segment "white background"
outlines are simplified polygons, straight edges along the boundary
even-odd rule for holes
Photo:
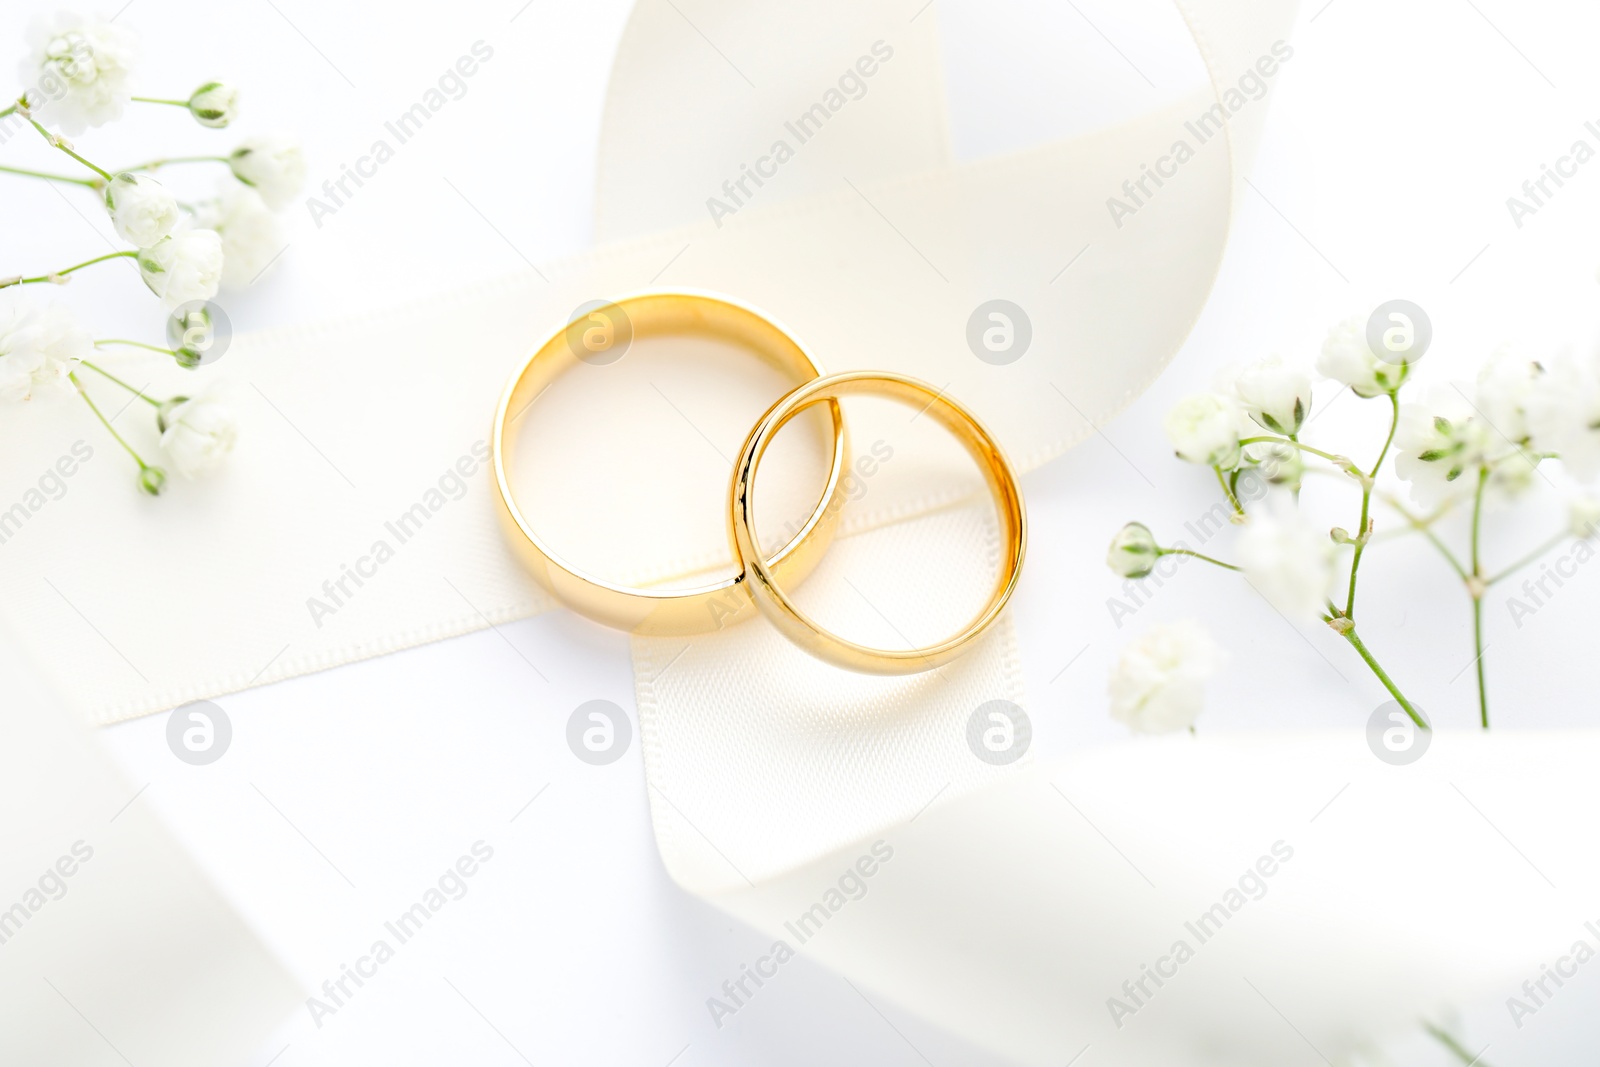
[[[801,958],[719,1030],[704,1003],[766,943],[671,885],[656,858],[637,747],[607,768],[583,765],[564,746],[566,716],[594,697],[633,707],[626,638],[561,613],[228,697],[234,746],[218,764],[195,769],[172,758],[159,715],[101,732],[128,775],[308,989],[336,975],[478,839],[496,850],[469,888],[320,1030],[301,1012],[250,1063],[284,1065],[371,1063],[987,1063],[993,1059]],[[1232,654],[1200,726],[1208,731],[1362,723],[1384,694],[1331,632],[1299,634],[1229,575],[1191,562],[1118,628],[1105,605],[1121,588],[1101,563],[1106,540],[1133,517],[1171,536],[1213,503],[1206,477],[1172,460],[1158,430],[1162,412],[1225,364],[1273,352],[1310,361],[1328,324],[1400,295],[1431,311],[1437,337],[1424,374],[1460,377],[1501,341],[1546,354],[1593,333],[1597,162],[1519,230],[1504,202],[1600,116],[1589,49],[1596,27],[1574,8],[1504,2],[1338,0],[1303,12],[1217,290],[1191,341],[1158,385],[1087,445],[1026,479],[1033,549],[1016,608],[1038,755],[1127,739],[1105,713],[1105,674],[1121,644],[1156,621],[1199,618]],[[295,129],[307,140],[313,187],[351,160],[478,38],[497,51],[461,101],[320,230],[297,210],[282,261],[230,310],[241,330],[410,300],[588,247],[595,149],[609,65],[629,4],[470,3],[385,9],[298,0],[209,5],[134,0],[118,18],[143,32],[149,91],[173,96],[214,75],[240,82],[249,94],[240,130]],[[944,5],[956,149],[983,148],[986,116],[1027,104],[1026,64],[1003,65],[1019,24],[1068,40],[1109,94],[1133,97],[1180,74],[1110,3],[1071,8]],[[1467,728],[1475,721],[1468,602],[1426,547],[1402,541],[1372,553],[1363,582],[1364,629],[1377,653],[1441,726]],[[1591,629],[1594,576],[1585,571],[1519,629],[1501,601],[1491,602],[1489,668],[1503,728],[1587,724],[1596,669],[1571,635]],[[71,262],[107,228],[93,203],[15,178],[7,181],[6,258]],[[1494,1065],[1566,1062],[1595,1037],[1593,977],[1533,1020],[1518,1047],[1485,1055]],[[81,143],[99,159],[217,150],[237,135],[199,130],[181,111],[158,108]],[[1490,554],[1507,561],[1557,528],[1562,489],[1539,482],[1533,507],[1490,519]],[[1313,440],[1369,456],[1378,413],[1328,387]],[[109,271],[73,285],[101,335],[149,308],[136,284]],[[1463,872],[1511,857],[1489,836],[1480,855],[1463,857]],[[0,40],[14,41],[33,3],[0,16]],[[1348,498],[1326,489],[1331,519],[1353,527]],[[1445,1062],[1438,1051],[1409,1041],[1406,1062]],[[0,155],[42,161],[13,141]],[[533,687],[529,660],[553,683]]]

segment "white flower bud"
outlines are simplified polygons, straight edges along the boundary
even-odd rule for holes
[[[187,302],[211,300],[216,294],[224,264],[221,237],[212,230],[181,230],[138,252],[138,265],[147,286],[161,299],[169,312]]]
[[[164,491],[167,481],[167,473],[160,467],[143,466],[140,470],[138,477],[138,483],[140,490],[151,496],[158,496]]]
[[[1169,412],[1164,421],[1164,428],[1178,456],[1186,461],[1228,469],[1236,467],[1241,459],[1237,411],[1226,398],[1213,394],[1196,394],[1184,399]]]
[[[1308,374],[1299,368],[1287,365],[1277,355],[1259,362],[1240,373],[1235,382],[1235,391],[1247,414],[1258,424],[1276,433],[1290,435],[1297,433],[1310,409],[1312,400],[1311,382]]]
[[[1387,394],[1399,388],[1408,375],[1409,364],[1394,365],[1378,359],[1367,344],[1363,320],[1352,318],[1337,324],[1328,334],[1317,362],[1317,370],[1326,377],[1347,384],[1358,396],[1369,398]]]
[[[1131,522],[1121,528],[1111,543],[1107,556],[1107,563],[1112,571],[1125,578],[1142,578],[1150,573],[1161,553],[1151,531],[1143,523]]]
[[[1322,614],[1334,580],[1335,546],[1327,531],[1319,528],[1293,505],[1287,494],[1280,491],[1265,507],[1252,512],[1235,545],[1242,569],[1251,586],[1287,617],[1296,622],[1314,621]]]
[[[1600,524],[1600,500],[1592,496],[1583,496],[1575,499],[1570,503],[1569,520],[1572,535],[1583,540],[1597,535],[1597,524]]]
[[[221,236],[224,256],[223,285],[231,291],[246,288],[257,279],[283,249],[277,220],[255,190],[224,178],[219,198],[197,205],[196,224],[216,231]]]
[[[238,423],[230,407],[211,396],[203,396],[195,398],[177,397],[162,404],[158,412],[158,427],[161,432],[160,445],[174,467],[187,478],[193,478],[217,466],[234,447],[238,433]]]
[[[187,101],[189,111],[201,125],[212,128],[224,128],[237,118],[241,95],[238,89],[220,82],[208,82],[196,90]]]
[[[1125,647],[1112,671],[1109,686],[1111,715],[1137,732],[1152,733],[1170,732],[1192,727],[1204,703],[1204,681],[1214,674],[1225,655],[1203,628],[1188,620],[1155,627]]]
[[[289,137],[268,135],[249,139],[233,152],[230,158],[230,168],[239,180],[255,188],[271,209],[280,210],[288,205],[301,190],[306,176],[306,164],[299,143]]]
[[[105,191],[105,204],[118,235],[137,248],[148,248],[171,233],[181,220],[182,216],[176,199],[165,187],[148,175],[123,172],[114,176]]]

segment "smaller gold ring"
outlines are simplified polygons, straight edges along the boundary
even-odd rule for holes
[[[679,636],[715,631],[754,614],[743,573],[691,588],[627,587],[581,571],[564,561],[541,537],[512,494],[511,426],[554,379],[583,362],[602,367],[620,358],[623,350],[612,335],[627,337],[685,335],[708,336],[734,342],[798,382],[815,380],[821,371],[805,349],[769,317],[725,297],[694,291],[651,291],[594,306],[559,330],[533,352],[513,375],[497,406],[491,437],[499,519],[509,543],[540,585],[569,608],[591,619],[632,633]],[[828,478],[808,519],[792,539],[761,566],[800,582],[819,563],[831,540],[839,509],[834,506],[849,446],[837,403],[831,405],[832,437]],[[597,348],[589,343],[586,331],[598,315],[605,343]]]
[[[997,442],[969,411],[932,386],[910,377],[886,372],[849,372],[816,379],[794,389],[766,412],[747,438],[730,488],[730,536],[755,604],[785,637],[818,658],[846,669],[870,674],[901,675],[935,669],[962,655],[1001,613],[1017,585],[1026,545],[1025,513],[1015,472]],[[913,650],[883,650],[857,644],[824,629],[799,609],[781,587],[754,540],[753,528],[755,475],[763,455],[779,431],[805,409],[819,403],[834,405],[847,395],[877,395],[923,409],[957,438],[980,468],[998,505],[1007,541],[1000,576],[987,602],[961,632],[937,644]]]

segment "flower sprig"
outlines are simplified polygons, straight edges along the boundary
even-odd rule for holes
[[[1213,470],[1229,519],[1239,527],[1236,564],[1180,544],[1164,545],[1145,523],[1128,523],[1115,535],[1106,558],[1111,570],[1127,579],[1144,579],[1166,555],[1193,557],[1240,575],[1277,610],[1293,621],[1321,620],[1347,643],[1421,730],[1430,727],[1419,709],[1375,656],[1357,625],[1358,587],[1363,562],[1378,533],[1374,504],[1390,508],[1398,523],[1394,533],[1423,535],[1461,583],[1472,607],[1479,724],[1490,725],[1483,604],[1487,592],[1569,537],[1594,537],[1600,504],[1585,496],[1572,502],[1570,526],[1499,571],[1489,568],[1482,538],[1485,503],[1520,496],[1545,460],[1558,459],[1580,480],[1600,475],[1600,365],[1569,359],[1546,364],[1498,353],[1484,366],[1473,386],[1438,386],[1417,402],[1401,396],[1413,382],[1411,362],[1380,358],[1370,346],[1363,320],[1351,318],[1329,332],[1316,366],[1321,375],[1365,399],[1387,404],[1386,433],[1363,461],[1301,440],[1313,406],[1311,374],[1274,356],[1245,369],[1220,391],[1186,397],[1169,412],[1164,425],[1178,458]],[[1357,491],[1360,508],[1351,527],[1320,528],[1298,508],[1301,484],[1312,473],[1329,474]],[[1465,551],[1453,549],[1438,528],[1448,516],[1463,514],[1467,522]],[[1414,507],[1378,485],[1387,463],[1409,489]]]
[[[89,189],[101,202],[119,239],[132,246],[53,269],[1,274],[0,297],[0,400],[20,402],[54,394],[76,393],[137,465],[139,489],[156,496],[167,487],[166,468],[147,461],[94,402],[80,368],[150,404],[164,461],[187,477],[213,467],[232,447],[238,427],[212,389],[159,401],[89,359],[102,346],[126,347],[166,356],[189,370],[206,361],[204,346],[194,337],[209,336],[218,289],[247,287],[276,260],[283,248],[274,214],[295,199],[305,179],[305,164],[297,141],[276,135],[250,137],[225,155],[168,155],[125,167],[104,167],[67,139],[121,118],[130,104],[181,107],[203,128],[228,128],[240,114],[241,93],[229,83],[208,80],[185,97],[135,96],[131,88],[138,55],[137,40],[129,29],[105,19],[60,12],[35,18],[28,31],[28,53],[20,68],[25,87],[0,113],[0,135],[29,128],[66,159],[63,172],[4,165],[0,174]],[[36,305],[21,294],[21,286],[69,284],[84,268],[129,258],[168,316],[169,347],[120,337],[95,341],[60,304]],[[192,203],[179,200],[154,174],[177,164],[220,164],[226,168],[216,195]]]

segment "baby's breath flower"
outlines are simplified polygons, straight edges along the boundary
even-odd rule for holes
[[[1107,554],[1107,565],[1117,574],[1126,578],[1143,578],[1150,573],[1160,555],[1159,548],[1150,530],[1143,523],[1131,522],[1122,527],[1113,540]]]
[[[1534,450],[1559,455],[1564,468],[1575,477],[1588,481],[1600,473],[1600,369],[1592,363],[1566,359],[1552,364],[1538,380],[1524,403]]]
[[[224,178],[218,198],[199,204],[196,216],[197,225],[215,230],[221,237],[224,262],[221,284],[231,290],[244,289],[257,279],[283,249],[277,221],[256,190]]]
[[[1126,646],[1112,670],[1109,686],[1111,716],[1140,733],[1165,733],[1192,727],[1204,705],[1204,682],[1215,673],[1225,655],[1205,630],[1190,620],[1156,626]]]
[[[69,374],[94,350],[89,332],[79,326],[64,306],[53,304],[37,309],[20,297],[13,296],[8,299],[0,299],[0,400],[18,402],[49,394],[70,395]]]
[[[116,174],[105,190],[105,204],[118,235],[137,248],[148,248],[172,232],[182,217],[177,201],[165,187],[147,175],[124,172]]]
[[[1186,461],[1230,470],[1238,466],[1241,458],[1237,408],[1228,399],[1216,394],[1194,394],[1179,402],[1166,416],[1164,428],[1178,456]]]
[[[1331,330],[1324,342],[1317,363],[1317,370],[1326,377],[1347,384],[1358,396],[1369,398],[1393,393],[1408,377],[1409,364],[1394,365],[1378,359],[1367,344],[1364,321],[1352,317],[1340,323]]]
[[[1268,602],[1294,621],[1315,621],[1323,611],[1334,580],[1335,545],[1328,532],[1315,526],[1281,490],[1268,500],[1266,506],[1252,511],[1239,537],[1236,548],[1246,579]]]
[[[1594,537],[1600,530],[1600,499],[1593,496],[1582,496],[1571,501],[1569,508],[1569,524],[1573,536],[1582,539]]]
[[[26,34],[30,51],[17,70],[33,117],[45,124],[57,125],[70,136],[119,118],[132,95],[128,83],[137,55],[136,39],[132,32],[103,18],[86,16],[62,10],[34,17]]]
[[[222,128],[227,126],[237,117],[240,100],[240,91],[234,87],[220,82],[209,82],[196,89],[187,102],[188,110],[201,125],[213,128]]]
[[[1257,423],[1275,433],[1290,435],[1297,434],[1311,408],[1312,394],[1310,377],[1303,369],[1285,363],[1280,357],[1272,356],[1244,369],[1235,379],[1234,389],[1247,414]]]
[[[185,229],[163,238],[154,245],[139,252],[137,262],[145,282],[170,311],[187,302],[210,300],[216,295],[224,265],[221,237],[213,230]]]
[[[1446,386],[1430,390],[1426,402],[1402,404],[1395,440],[1395,471],[1403,479],[1411,483],[1411,495],[1421,506],[1433,508],[1452,495],[1471,493],[1475,488],[1475,472],[1487,463],[1497,435],[1479,417],[1456,389]]]
[[[1474,408],[1505,445],[1523,445],[1531,436],[1528,418],[1529,405],[1540,386],[1545,368],[1538,362],[1516,357],[1503,350],[1494,354],[1479,371],[1474,391]]]
[[[239,426],[231,408],[212,394],[193,398],[176,397],[162,404],[158,412],[158,428],[161,432],[161,447],[178,472],[188,478],[193,478],[217,466],[235,446]]]
[[[269,207],[274,210],[282,210],[297,196],[305,182],[306,164],[298,142],[288,137],[275,135],[253,137],[245,142],[230,155],[230,167],[239,180],[256,189]]]

